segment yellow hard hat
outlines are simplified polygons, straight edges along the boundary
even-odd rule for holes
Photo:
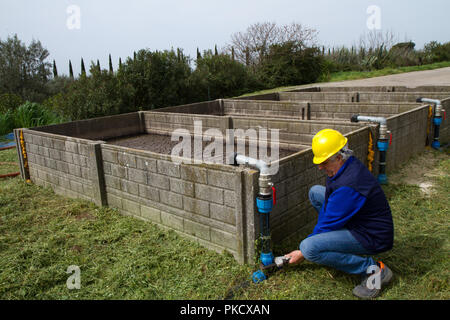
[[[312,150],[314,155],[313,162],[315,164],[319,164],[325,161],[329,158],[335,154],[344,147],[347,143],[348,139],[344,137],[341,133],[335,130],[331,129],[323,129],[314,136],[312,140]]]

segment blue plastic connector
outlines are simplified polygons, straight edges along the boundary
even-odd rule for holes
[[[378,182],[383,185],[387,184],[387,178],[386,174],[379,174],[378,177]]]
[[[259,283],[267,279],[267,276],[260,270],[256,271],[252,274],[252,279],[254,283]]]
[[[440,118],[434,118],[433,121],[434,125],[440,126],[442,123],[442,117],[438,117]]]
[[[387,141],[378,141],[377,144],[379,151],[387,151],[389,146],[389,142]]]
[[[273,202],[272,198],[268,199],[261,199],[257,198],[256,201],[257,207],[259,212],[262,213],[269,213],[272,211],[273,207]]]
[[[432,147],[432,148],[436,149],[440,149],[441,146],[439,141],[433,141],[431,145]]]
[[[268,252],[270,253],[261,253],[260,258],[261,263],[265,266],[267,266],[273,263],[274,263],[274,256],[272,252]]]

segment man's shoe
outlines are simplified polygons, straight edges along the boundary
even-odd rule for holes
[[[362,299],[372,299],[378,296],[381,292],[383,287],[385,287],[391,280],[393,276],[393,272],[382,262],[380,261],[376,263],[379,269],[377,272],[372,272],[372,274],[365,275],[361,283],[353,289],[353,294],[358,297]]]

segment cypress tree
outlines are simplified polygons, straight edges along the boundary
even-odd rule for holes
[[[234,47],[232,47],[231,50],[232,61],[235,61],[235,54]]]
[[[109,54],[109,71],[112,75],[113,71],[113,67],[112,63],[111,54]]]
[[[247,48],[246,46],[245,53],[246,66],[249,66],[250,64],[250,54],[248,46]]]
[[[119,69],[123,68],[122,67],[122,61],[120,57],[119,58]]]
[[[58,77],[58,74],[56,64],[54,59],[53,62],[53,72],[54,78]]]
[[[215,54],[217,57],[218,54],[217,45],[215,45]]]
[[[82,57],[81,59],[81,75],[84,75],[85,77],[86,73],[84,62]]]
[[[74,78],[72,64],[71,65],[71,60],[69,60],[69,75],[72,80]]]
[[[97,69],[100,73],[101,70],[100,63],[99,64],[99,59],[97,59]]]

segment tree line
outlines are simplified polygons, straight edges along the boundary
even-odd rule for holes
[[[49,53],[39,41],[34,40],[27,46],[15,35],[0,42],[0,115],[11,114],[28,100],[28,109],[45,108],[57,117],[47,117],[55,121],[69,121],[163,107],[236,96],[249,92],[283,86],[304,84],[327,80],[331,73],[343,71],[361,71],[379,69],[390,66],[416,65],[450,60],[450,42],[442,44],[434,41],[427,44],[423,50],[416,50],[413,42],[398,42],[389,34],[373,33],[361,38],[359,46],[335,48],[327,48],[318,45],[316,30],[295,23],[279,26],[274,23],[265,22],[251,25],[245,31],[232,34],[230,43],[220,50],[216,47],[202,52],[198,49],[195,59],[183,53],[183,49],[157,50],[141,49],[123,61],[120,57],[118,68],[114,71],[111,54],[108,68],[102,69],[98,60],[90,62],[88,75],[83,58],[80,72],[75,74],[70,60],[68,61],[69,75],[59,75],[55,62],[48,62]]]

